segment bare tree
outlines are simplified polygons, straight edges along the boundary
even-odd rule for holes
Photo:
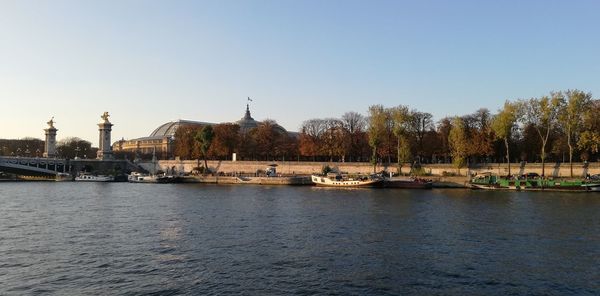
[[[540,138],[542,146],[541,147],[542,175],[545,176],[546,147],[551,130],[557,126],[558,122],[558,117],[560,106],[564,100],[563,94],[559,92],[552,92],[550,97],[545,96],[539,99],[533,98],[526,101],[520,101],[519,107],[523,112],[520,117],[520,121],[526,124],[531,124],[537,132]]]

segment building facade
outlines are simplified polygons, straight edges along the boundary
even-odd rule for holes
[[[118,152],[133,154],[137,156],[144,155],[150,155],[155,154],[158,158],[165,159],[171,159],[176,156],[174,155],[175,145],[175,133],[179,127],[183,126],[198,127],[202,127],[208,125],[215,125],[215,123],[187,120],[178,120],[165,123],[156,128],[149,136],[128,140],[122,139],[112,144],[113,152],[120,153]],[[254,120],[251,115],[248,104],[244,116],[239,120],[232,123],[240,125],[240,132],[245,133],[258,126],[261,122]],[[277,129],[283,132],[288,133],[283,127],[277,125]]]

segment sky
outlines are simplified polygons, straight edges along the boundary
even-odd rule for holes
[[[470,114],[481,107],[496,112],[505,101],[542,96],[556,90],[581,89],[600,99],[600,1],[509,1],[431,1],[393,1],[279,0],[161,1],[151,0],[61,1],[0,0],[0,138],[44,137],[45,124],[53,115],[59,138],[78,137],[98,145],[98,124],[103,111],[109,111],[113,125],[112,140],[146,137],[161,123],[181,119],[220,123],[235,121],[243,117],[248,96],[253,117],[258,120],[273,119],[288,130],[297,131],[305,119],[339,117],[350,110],[366,115],[369,105],[380,104],[389,107],[402,105],[433,114],[435,121],[447,116]]]

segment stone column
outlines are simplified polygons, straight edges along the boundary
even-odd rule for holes
[[[53,158],[57,156],[56,147],[56,136],[57,130],[53,125],[54,121],[53,122],[53,116],[52,119],[48,122],[47,123],[49,127],[46,129],[44,129],[45,133],[45,147],[43,155],[43,157],[48,158]]]
[[[101,117],[104,121],[98,124],[99,128],[99,149],[97,153],[97,159],[104,160],[113,158],[112,152],[111,139],[111,128],[113,124],[109,122],[108,118],[109,116],[108,112],[104,112],[104,113]]]

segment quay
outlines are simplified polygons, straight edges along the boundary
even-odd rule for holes
[[[259,176],[257,177],[253,176],[249,177],[245,176],[209,176],[185,176],[182,180],[183,183],[200,183],[223,184],[259,185],[312,185],[310,178],[310,176],[270,177]]]

